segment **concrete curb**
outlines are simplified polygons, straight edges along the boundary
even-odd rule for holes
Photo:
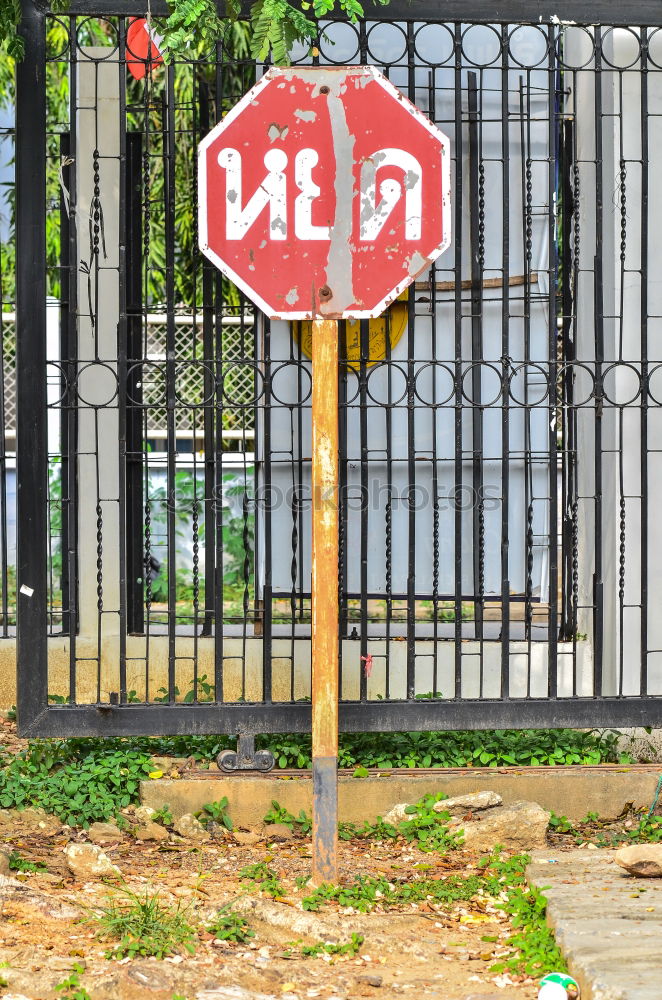
[[[501,795],[505,803],[523,800],[535,801],[548,810],[577,822],[593,811],[606,818],[617,817],[628,803],[640,808],[650,806],[661,769],[653,765],[601,765],[528,768],[483,768],[372,772],[365,778],[353,778],[350,772],[341,772],[339,778],[339,817],[341,821],[361,823],[374,820],[398,803],[416,801],[426,794],[443,791],[449,796],[491,790]],[[224,775],[215,769],[200,771],[180,779],[164,778],[141,782],[140,796],[143,804],[158,808],[165,804],[169,806],[175,819],[187,812],[195,812],[209,802],[227,797],[234,826],[253,828],[261,824],[274,799],[296,816],[303,809],[310,814],[312,802],[312,783],[309,771],[274,772],[268,775]]]

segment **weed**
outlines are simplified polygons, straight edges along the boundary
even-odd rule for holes
[[[636,843],[645,843],[649,842],[656,843],[662,841],[662,816],[645,816],[638,822],[637,826],[626,831],[626,836],[628,841]]]
[[[265,892],[274,897],[279,897],[284,895],[284,890],[279,880],[277,873],[270,869],[266,862],[259,862],[257,863],[243,867],[239,872],[239,877],[244,881],[248,881],[253,882],[258,889]]]
[[[218,801],[205,804],[201,810],[195,814],[205,828],[211,822],[218,824],[220,826],[225,826],[230,832],[233,828],[232,821],[227,811],[229,803],[225,796]]]
[[[62,993],[62,1000],[91,1000],[90,995],[86,989],[80,986],[80,975],[86,970],[78,963],[74,963],[72,971],[68,977],[54,987],[56,991]]]
[[[552,812],[550,817],[549,824],[553,831],[559,833],[576,833],[577,831],[571,822],[564,815],[560,816]]]
[[[304,957],[316,957],[325,954],[333,956],[346,955],[353,956],[357,954],[364,942],[364,937],[356,933],[352,933],[351,938],[348,942],[341,944],[330,942],[320,942],[313,946],[301,946],[301,955]]]
[[[374,824],[366,822],[361,828],[351,824],[339,824],[339,835],[341,839],[348,840],[354,837],[385,840],[401,837],[410,842],[415,842],[419,849],[426,852],[437,851],[444,853],[449,850],[457,849],[463,842],[462,831],[451,832],[448,826],[451,816],[447,811],[438,812],[433,808],[435,804],[447,797],[443,792],[435,795],[426,795],[416,804],[408,806],[406,810],[407,818],[402,820],[396,825],[386,822],[380,816]]]
[[[217,940],[229,941],[239,943],[244,943],[255,936],[255,932],[251,929],[243,916],[225,907],[221,909],[211,924],[207,925],[206,930],[214,935]]]
[[[324,883],[302,900],[303,910],[318,911],[325,905],[334,902],[343,907],[350,907],[361,912],[368,912],[376,906],[388,908],[426,901],[431,901],[446,904],[460,900],[469,900],[483,887],[484,881],[480,876],[471,876],[467,878],[451,876],[444,880],[428,879],[405,882],[390,882],[385,878],[358,878],[348,886],[335,886]]]
[[[276,800],[272,800],[271,808],[262,819],[265,824],[281,824],[287,826],[291,831],[295,830],[305,836],[309,835],[312,830],[312,819],[304,810],[300,810],[298,817],[296,817],[283,807]]]
[[[8,861],[10,870],[20,872],[28,872],[47,871],[47,866],[41,862],[31,862],[23,858],[18,851],[14,850],[9,854]]]
[[[174,819],[168,804],[164,804],[151,816],[151,820],[164,826],[172,826],[174,822]]]
[[[398,834],[410,842],[415,841],[419,849],[423,851],[436,851],[443,852],[456,849],[463,843],[463,831],[451,832],[447,826],[452,816],[446,811],[437,811],[433,808],[435,804],[447,797],[443,792],[435,795],[426,795],[418,803],[407,807],[406,812],[411,818],[400,822],[397,827]]]
[[[160,959],[178,953],[183,948],[191,954],[195,952],[195,932],[188,922],[188,908],[184,909],[179,903],[175,906],[167,905],[160,900],[158,893],[150,894],[147,889],[143,898],[125,888],[115,897],[109,899],[109,903],[96,918],[99,925],[98,936],[103,939],[111,939],[120,942],[106,951],[105,958],[113,959],[133,958],[137,956],[153,956]]]

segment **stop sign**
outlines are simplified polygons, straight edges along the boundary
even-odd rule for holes
[[[448,139],[377,70],[370,66],[271,68],[199,145],[199,235],[201,251],[271,318],[312,319],[368,318],[378,316],[450,243],[450,156]]]

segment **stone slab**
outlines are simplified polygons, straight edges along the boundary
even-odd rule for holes
[[[548,918],[571,971],[581,985],[582,1000],[659,1000],[662,995],[662,879],[636,878],[625,873],[613,860],[613,850],[583,850],[564,852],[534,851],[527,873],[530,883],[543,890],[548,902]]]
[[[442,791],[451,796],[491,790],[501,795],[505,804],[523,800],[537,802],[544,808],[575,821],[583,819],[590,810],[606,818],[617,817],[629,801],[638,807],[648,807],[653,799],[660,769],[644,765],[603,765],[592,767],[575,766],[552,768],[464,768],[417,771],[371,772],[368,777],[357,778],[341,773],[339,780],[339,811],[341,821],[353,822],[374,821],[379,815],[383,816],[398,803],[416,801],[426,794]],[[213,763],[210,771],[200,771],[180,779],[162,779],[141,782],[141,802],[156,809],[167,803],[176,819],[184,813],[199,811],[206,803],[228,797],[230,816],[236,826],[256,827],[275,799],[296,816],[302,808],[310,813],[312,804],[312,787],[310,771],[274,772],[267,775],[239,774],[224,776]]]

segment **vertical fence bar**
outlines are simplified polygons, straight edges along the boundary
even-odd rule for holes
[[[142,317],[143,305],[142,278],[143,214],[141,208],[142,182],[143,140],[141,132],[131,132],[126,135],[126,250],[125,256],[127,385],[126,390],[126,511],[127,583],[126,594],[128,631],[141,634],[144,630],[144,576],[149,570],[144,563],[143,522],[143,457],[142,453],[143,421],[143,365],[139,364],[142,356]]]
[[[18,618],[17,653],[19,688],[19,727],[23,733],[47,706],[47,414],[46,379],[46,242],[45,215],[46,181],[46,51],[45,13],[32,4],[24,3],[20,31],[25,43],[25,57],[17,62],[17,120],[27,124],[16,133],[16,171],[19,178],[16,201],[17,397],[17,593]]]
[[[640,443],[641,537],[640,597],[641,603],[640,637],[641,649],[640,678],[640,696],[648,694],[648,577],[649,555],[648,520],[649,516],[648,493],[648,309],[649,171],[648,96],[648,29],[643,27],[641,36],[642,54],[640,106],[641,124],[641,237],[640,260],[640,325],[641,383],[640,406],[641,416]]]
[[[501,666],[501,697],[508,700],[510,691],[510,608],[509,531],[510,448],[508,379],[510,370],[510,155],[509,74],[508,25],[503,25],[502,31],[501,103],[502,191],[502,269],[501,359],[502,387],[501,434]]]

